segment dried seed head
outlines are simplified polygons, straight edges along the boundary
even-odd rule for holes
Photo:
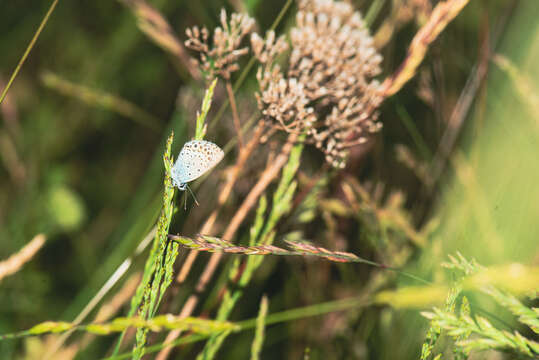
[[[265,40],[261,38],[258,34],[254,33],[251,36],[251,47],[256,57],[260,63],[264,64],[273,63],[278,55],[282,54],[284,52],[288,49],[288,45],[286,41],[284,36],[280,36],[279,38],[275,38],[275,34],[273,30],[267,32]]]
[[[256,57],[261,63],[257,76],[261,92],[257,97],[259,106],[267,123],[287,132],[306,132],[308,140],[325,153],[327,161],[335,167],[344,167],[349,147],[367,142],[369,135],[381,129],[381,124],[376,122],[377,116],[376,110],[382,101],[380,93],[380,83],[372,78],[380,73],[380,65],[382,58],[373,46],[373,40],[364,24],[360,14],[347,3],[330,0],[301,0],[296,18],[296,26],[290,31],[291,50],[285,75],[275,63],[277,56],[287,50],[282,36],[276,40],[274,32],[268,32],[265,40],[254,33],[251,37],[251,44]]]
[[[248,47],[240,48],[243,38],[254,28],[255,21],[247,15],[234,13],[230,17],[230,21],[228,21],[226,11],[222,8],[220,16],[221,27],[217,27],[214,31],[211,46],[209,39],[209,32],[205,27],[200,30],[196,26],[185,31],[188,38],[185,43],[185,46],[200,53],[200,60],[198,64],[201,68],[207,79],[213,79],[217,74],[226,80],[230,79],[231,74],[240,68],[237,62],[240,57],[248,53]]]
[[[313,113],[313,108],[306,106],[310,101],[305,95],[303,84],[299,83],[293,78],[289,79],[281,78],[279,81],[269,81],[268,85],[261,95],[257,96],[259,107],[266,118],[271,118],[274,123],[272,125],[276,126],[280,129],[289,132],[298,132],[311,128],[316,119]]]

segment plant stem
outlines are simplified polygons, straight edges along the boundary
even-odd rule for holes
[[[232,86],[232,85],[229,79],[227,79],[226,82],[226,88],[228,95],[232,112],[234,125],[236,133],[238,144],[240,151],[243,147],[243,143],[240,120],[237,109],[234,93]]]
[[[226,183],[219,192],[219,195],[216,209],[212,212],[203,225],[200,231],[200,234],[207,235],[211,235],[213,226],[222,207],[229,197],[236,182],[239,177],[246,162],[249,157],[258,144],[264,129],[263,125],[259,124],[255,130],[252,138],[246,146],[241,151],[237,161],[230,173]],[[181,284],[184,282],[190,270],[192,265],[198,254],[198,251],[191,251],[184,263],[177,277],[177,282]]]
[[[298,136],[297,134],[290,134],[288,141],[283,147],[281,153],[271,163],[261,175],[259,179],[233,217],[223,235],[223,239],[232,239],[251,208],[255,205],[257,200],[262,194],[267,187],[277,176],[282,167],[286,164],[291,150]],[[198,281],[194,292],[189,296],[180,313],[181,318],[186,317],[191,315],[199,301],[199,294],[204,291],[209,281],[213,275],[222,256],[222,253],[214,253],[211,257]],[[157,355],[156,360],[165,360],[169,355],[171,348],[165,348]],[[177,330],[171,332],[165,341],[170,343],[179,336],[182,332]]]
[[[6,86],[2,92],[0,96],[0,105],[6,97],[8,91],[21,68],[33,47],[44,27],[48,21],[50,16],[54,10],[59,0],[54,0],[42,21],[28,46],[16,67],[11,76]]]

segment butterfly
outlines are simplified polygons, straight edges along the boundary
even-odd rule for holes
[[[172,184],[183,191],[187,188],[191,193],[194,196],[187,183],[198,178],[218,164],[224,158],[224,152],[219,146],[209,141],[201,140],[192,140],[184,144],[174,165],[171,171]],[[195,202],[198,203],[195,197]]]

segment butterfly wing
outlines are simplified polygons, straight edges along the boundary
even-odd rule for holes
[[[174,166],[173,172],[176,176],[176,181],[180,183],[186,183],[196,179],[208,171],[220,162],[224,156],[224,152],[215,144],[211,142],[203,140],[193,140],[184,144],[182,149]]]

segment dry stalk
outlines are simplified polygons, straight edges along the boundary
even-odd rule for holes
[[[23,162],[20,158],[16,148],[16,146],[11,136],[6,132],[0,130],[0,157],[3,162],[10,177],[13,183],[18,186],[24,184],[26,177],[26,169]]]
[[[130,300],[137,287],[140,282],[142,276],[140,272],[136,272],[127,279],[122,287],[112,298],[109,302],[102,305],[99,310],[95,317],[94,322],[98,323],[107,321],[128,301]]]
[[[180,243],[182,246],[200,251],[216,253],[242,254],[249,255],[276,255],[317,256],[335,262],[362,262],[363,259],[352,253],[331,250],[305,242],[300,242],[285,240],[287,248],[267,244],[247,246],[240,246],[218,238],[200,235],[195,238],[189,238],[181,236],[169,235],[169,238]],[[233,281],[237,282],[238,278]]]
[[[205,222],[201,228],[200,233],[208,235],[212,233],[213,226],[222,207],[227,200],[248,159],[258,144],[264,130],[264,126],[261,122],[255,130],[251,139],[247,145],[240,151],[237,162],[229,173],[227,181],[219,193],[217,204],[217,206]],[[198,251],[191,251],[188,255],[176,279],[176,281],[180,284],[184,282],[198,254]]]
[[[0,280],[19,271],[23,265],[34,257],[34,256],[44,244],[46,240],[46,236],[43,234],[38,234],[26,245],[17,253],[11,256],[6,260],[0,262]]]
[[[481,53],[481,57],[469,76],[466,84],[460,95],[458,100],[454,107],[444,132],[439,142],[438,147],[428,171],[431,177],[431,183],[427,184],[430,191],[434,190],[434,186],[442,174],[459,135],[467,115],[473,103],[476,94],[488,73],[489,61],[490,54],[488,41],[482,45]]]
[[[161,120],[146,111],[135,104],[115,95],[101,90],[95,89],[69,81],[49,71],[44,71],[41,76],[41,80],[45,86],[56,91],[62,95],[75,98],[88,105],[92,106],[101,107],[121,115],[153,130],[157,132],[160,128]]]
[[[229,99],[233,117],[233,121],[236,133],[238,143],[238,147],[240,151],[243,147],[243,142],[241,129],[241,125],[239,117],[236,103],[234,93],[231,82],[228,78],[226,81],[226,88]]]
[[[12,94],[8,93],[0,106],[0,112],[3,121],[7,130],[12,137],[16,139],[20,138],[22,131],[20,123],[16,100]],[[5,88],[6,84],[0,76],[0,88]]]
[[[396,159],[405,166],[412,171],[419,180],[428,187],[432,185],[433,183],[432,177],[429,171],[427,163],[417,158],[411,150],[406,146],[398,143],[395,147]]]
[[[432,6],[429,0],[405,0],[401,1],[394,1],[391,13],[378,29],[374,37],[374,41],[376,48],[381,49],[386,45],[398,29],[408,22],[415,19],[419,25],[423,25],[429,17],[432,11]]]
[[[407,55],[405,59],[393,76],[387,78],[382,85],[382,93],[384,97],[388,97],[399,91],[415,74],[419,65],[423,60],[430,45],[446,27],[460,12],[470,0],[447,0],[438,4],[434,9],[430,17],[424,26],[418,31],[409,47]]]
[[[294,144],[297,140],[298,134],[290,134],[286,143],[283,147],[280,154],[266,168],[255,185],[251,190],[240,207],[232,218],[223,235],[223,239],[232,239],[239,227],[251,209],[270,183],[276,178],[282,168],[286,164],[290,152]],[[199,296],[205,289],[208,283],[215,271],[223,253],[213,253],[202,274],[199,279],[194,293],[189,296],[180,313],[180,319],[191,315],[199,301]],[[168,335],[164,343],[169,343],[175,340],[181,334],[181,330],[173,330]],[[166,347],[157,355],[156,360],[166,360],[172,348]]]
[[[18,186],[23,185],[26,179],[26,169],[23,162],[21,160],[17,150],[17,139],[20,138],[21,130],[19,122],[15,99],[12,98],[11,94],[7,94],[2,104],[0,104],[0,114],[5,125],[6,130],[4,133],[4,129],[0,129],[0,157],[4,164],[13,183]],[[4,87],[4,82],[0,79],[0,87]]]
[[[286,164],[290,152],[298,137],[298,134],[290,134],[286,144],[283,147],[280,153],[275,159],[265,170],[260,177],[256,185],[251,190],[241,206],[233,217],[223,235],[223,239],[231,239],[234,235],[252,207],[255,205],[257,200],[267,187],[277,176],[281,169]]]
[[[194,79],[200,80],[201,76],[200,72],[194,64],[194,60],[189,55],[186,51],[182,43],[177,37],[169,24],[162,14],[156,9],[149,5],[144,0],[118,0],[132,10],[137,19],[139,28],[153,41],[160,47],[178,58]]]

